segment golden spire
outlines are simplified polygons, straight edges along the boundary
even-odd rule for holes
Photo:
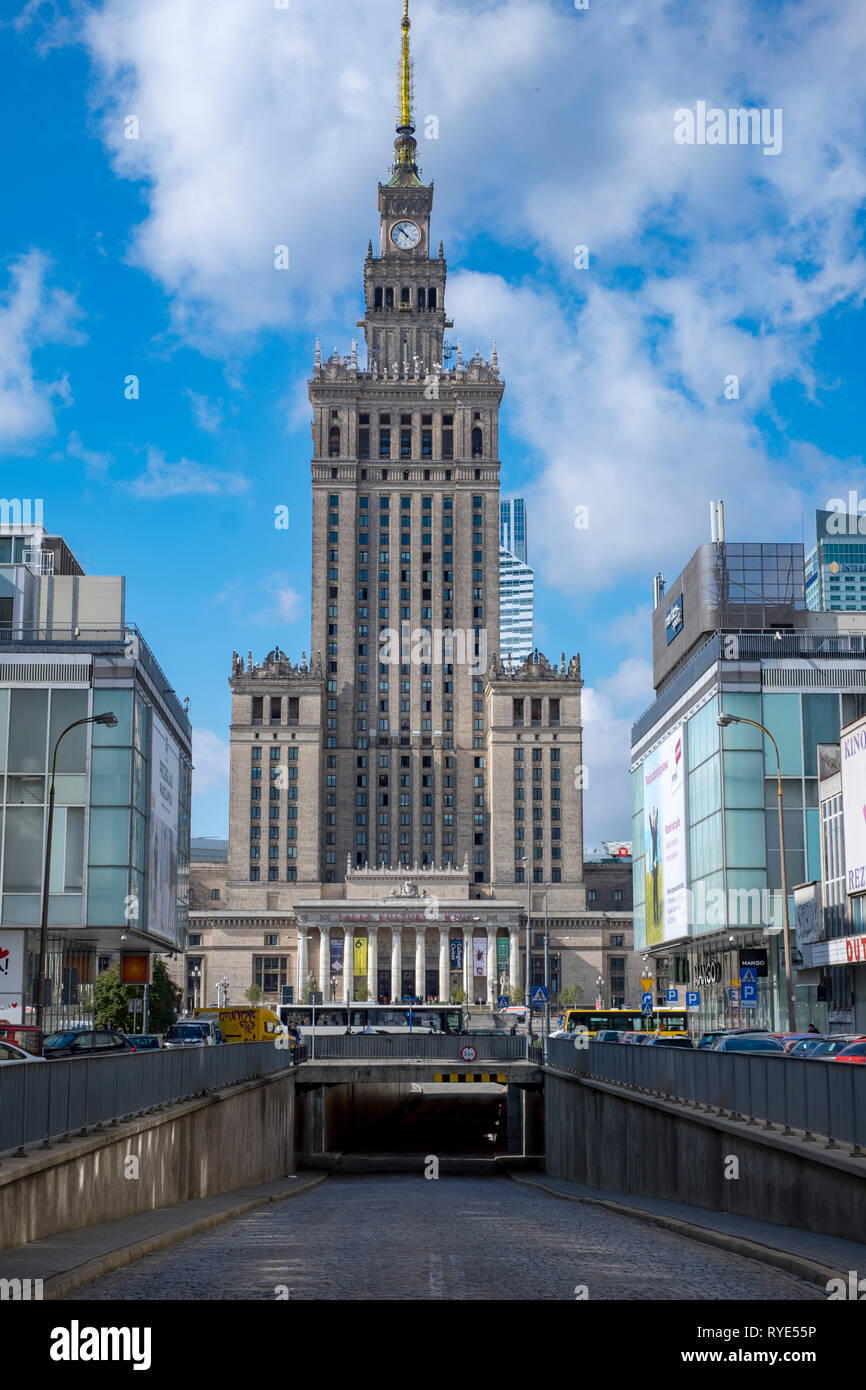
[[[403,6],[402,33],[402,44],[400,86],[400,111],[401,119],[400,126],[404,129],[412,129],[411,88],[411,65],[409,36],[411,25],[408,10],[409,0],[404,0]]]
[[[410,51],[410,33],[411,23],[408,11],[408,0],[403,0],[402,36],[399,84],[399,123],[397,127],[397,138],[395,142],[395,172],[406,168],[417,176],[416,153],[412,107],[412,63]]]

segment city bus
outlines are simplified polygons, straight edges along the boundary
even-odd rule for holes
[[[657,1032],[663,1036],[688,1036],[686,1011],[674,1008],[656,1008],[650,1013],[644,1014],[638,1009],[615,1008],[596,1010],[585,1008],[573,1008],[565,1011],[563,1026],[567,1034],[583,1028],[593,1037],[600,1030],[618,1030],[622,1032]]]
[[[309,1035],[345,1034],[349,1030],[355,1034],[368,1029],[390,1033],[457,1034],[467,1029],[468,1015],[460,1005],[350,1003],[346,1004],[323,1003],[319,1005],[279,1005],[277,1011],[283,1026],[297,1028],[302,1036]]]

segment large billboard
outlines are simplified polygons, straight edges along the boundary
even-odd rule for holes
[[[646,898],[646,946],[686,936],[688,932],[687,831],[685,809],[685,779],[686,765],[684,731],[680,725],[642,764],[644,783],[644,826]]]
[[[177,746],[156,714],[152,712],[151,721],[149,783],[150,797],[146,931],[174,945],[183,945],[178,939],[177,910],[178,876],[179,755]]]
[[[843,732],[841,739],[841,761],[846,888],[848,895],[866,892],[866,721],[862,721],[849,733]]]

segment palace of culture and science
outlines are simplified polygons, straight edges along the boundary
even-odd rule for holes
[[[592,1003],[611,940],[622,952],[629,912],[587,913],[582,843],[581,675],[578,656],[552,663],[536,651],[518,668],[499,649],[499,410],[504,388],[494,343],[488,360],[445,348],[447,260],[431,229],[433,185],[422,180],[414,135],[408,1],[403,0],[400,114],[390,178],[378,186],[379,237],[368,245],[363,269],[365,366],[354,338],[348,356],[322,357],[318,342],[308,388],[312,411],[312,603],[310,656],[294,662],[277,647],[261,659],[234,654],[232,666],[229,854],[193,862],[185,1003],[192,1002],[191,970],[202,1001],[215,1002],[219,986],[237,1004],[253,982],[271,1003],[290,985],[296,1000],[312,976],[325,998],[447,997],[455,987],[486,1003],[524,983],[527,897],[539,933],[547,906],[557,988],[577,982]]]

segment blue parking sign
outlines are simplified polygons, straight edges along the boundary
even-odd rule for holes
[[[675,988],[669,988],[666,992],[666,1002],[676,1004],[678,1001],[678,990]]]
[[[752,983],[744,980],[741,984],[740,991],[740,995],[741,1003],[747,1006],[757,1004],[757,983]]]
[[[686,991],[686,1008],[698,1008],[700,1004],[700,995],[699,991]]]

